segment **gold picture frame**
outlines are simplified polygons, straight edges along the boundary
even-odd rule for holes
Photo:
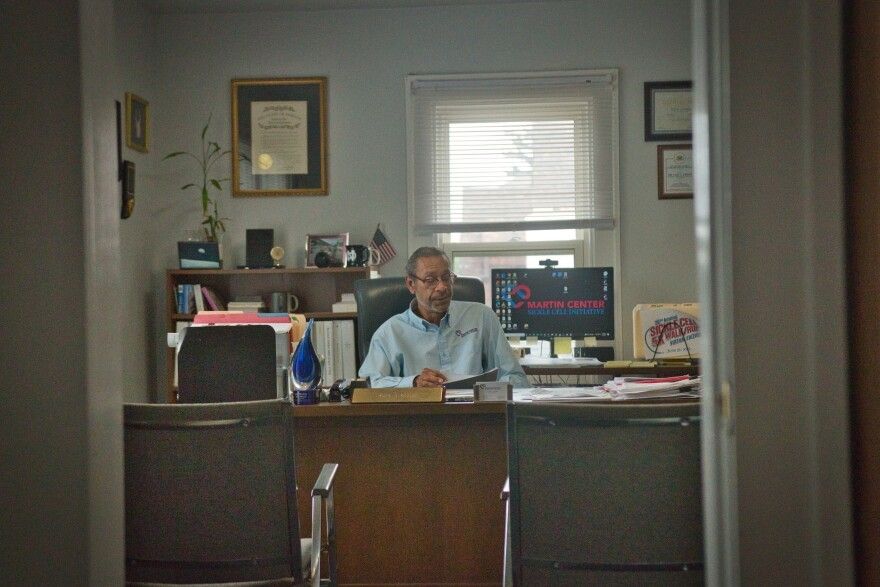
[[[125,92],[125,127],[126,145],[130,148],[145,153],[149,152],[150,124],[150,117],[149,102],[138,96],[130,92]]]
[[[233,79],[231,83],[232,103],[232,192],[234,197],[269,196],[328,195],[327,150],[327,77],[304,77],[303,78]]]

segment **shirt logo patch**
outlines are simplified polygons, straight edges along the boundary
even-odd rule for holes
[[[463,337],[469,334],[475,333],[479,330],[475,327],[471,329],[463,332],[460,329],[456,330],[456,335],[459,337]]]

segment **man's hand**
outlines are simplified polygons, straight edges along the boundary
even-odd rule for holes
[[[439,387],[446,383],[447,379],[441,372],[428,368],[424,368],[420,374],[416,376],[413,383],[415,387]]]

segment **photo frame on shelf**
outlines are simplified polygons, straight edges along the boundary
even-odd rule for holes
[[[670,144],[668,145],[658,145],[657,149],[658,171],[658,199],[682,199],[693,198],[694,186],[692,144]]]
[[[235,197],[267,196],[328,195],[327,148],[327,77],[304,77],[300,78],[233,79],[231,83],[232,101],[232,191]]]
[[[644,82],[645,141],[692,141],[692,85],[691,81],[666,81],[662,82]]]
[[[330,267],[346,267],[346,248],[349,242],[349,232],[336,234],[319,234],[315,235],[311,234],[307,235],[306,254],[306,267],[317,267],[321,268]]]
[[[149,102],[138,96],[130,92],[125,92],[125,130],[126,144],[128,147],[141,152],[147,153],[149,149]]]

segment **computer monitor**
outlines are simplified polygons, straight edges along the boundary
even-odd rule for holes
[[[613,267],[584,268],[492,269],[492,307],[499,319],[505,333],[539,337],[544,340],[564,335],[573,338],[594,337],[599,340],[613,340],[615,336]]]

